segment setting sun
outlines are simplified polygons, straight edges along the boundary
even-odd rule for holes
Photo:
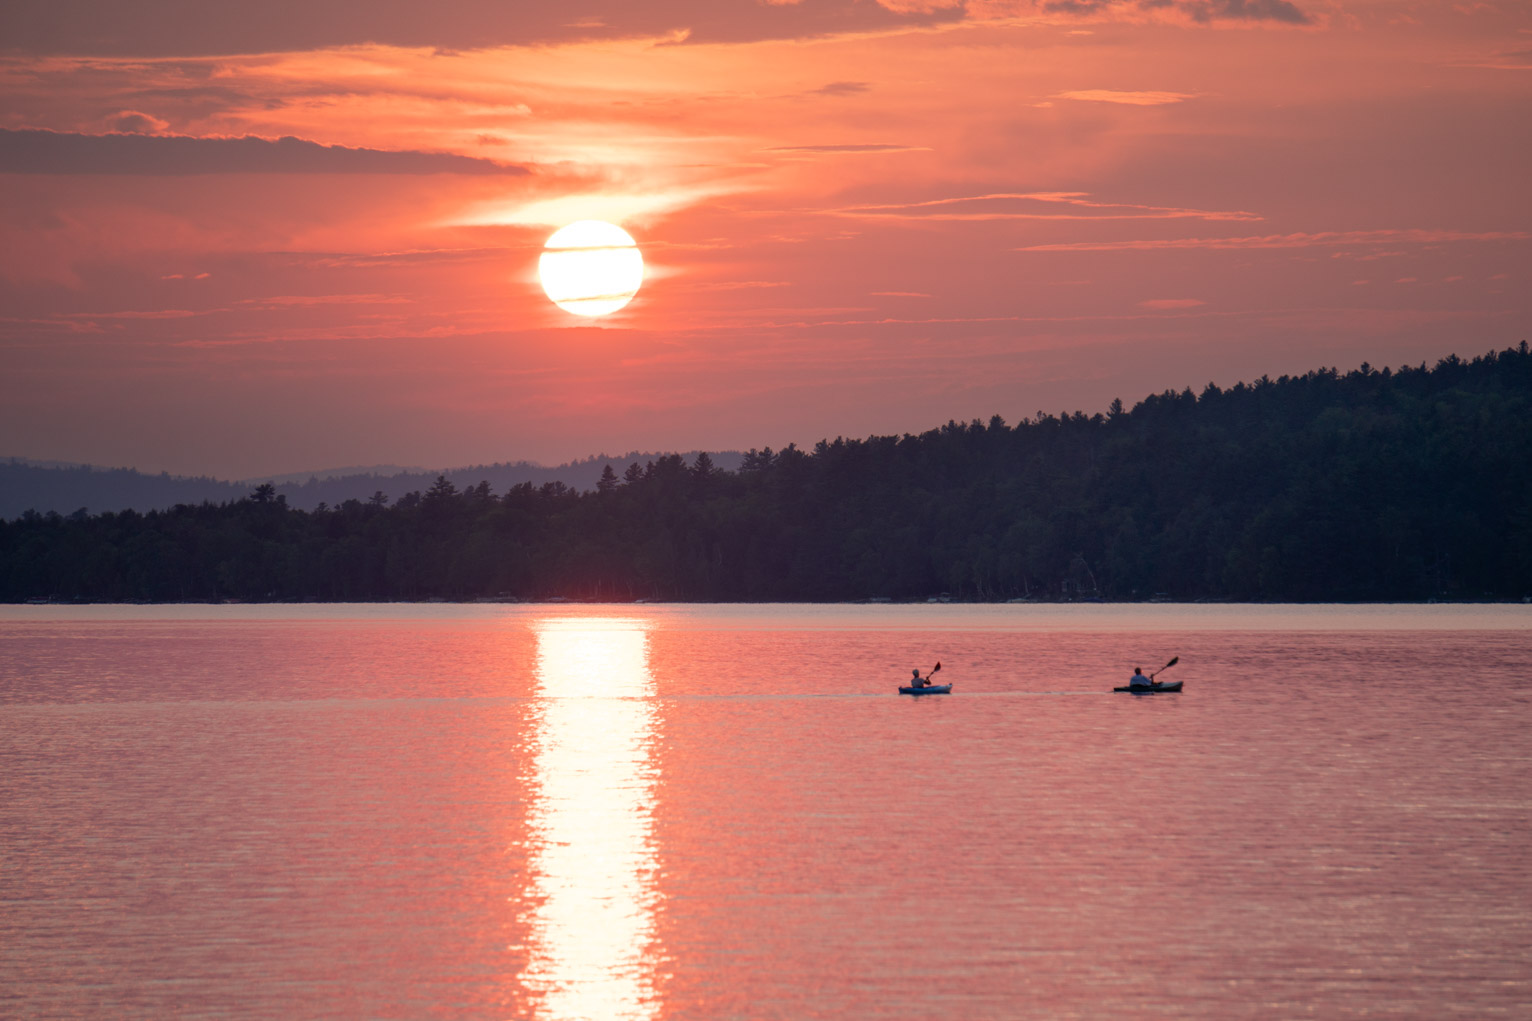
[[[566,311],[583,316],[604,316],[623,308],[637,293],[643,279],[643,258],[634,240],[622,227],[600,220],[583,220],[569,224],[555,232],[547,241],[539,263],[540,280],[548,297]]]

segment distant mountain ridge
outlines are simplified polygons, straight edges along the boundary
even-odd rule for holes
[[[83,509],[92,514],[130,509],[142,512],[167,509],[178,504],[222,503],[242,499],[258,484],[270,481],[293,508],[312,510],[322,503],[335,507],[349,499],[366,500],[381,491],[391,503],[410,492],[428,490],[439,474],[463,489],[486,481],[497,494],[526,481],[538,486],[556,481],[579,490],[593,490],[605,465],[611,464],[619,476],[630,463],[644,464],[665,454],[633,451],[618,457],[603,454],[551,467],[524,461],[433,470],[382,465],[367,469],[345,468],[267,476],[231,481],[205,476],[192,477],[142,473],[136,470],[12,457],[0,461],[0,521],[18,518],[29,510],[67,515]],[[707,452],[719,469],[736,470],[744,457],[738,451]],[[700,451],[689,451],[682,455],[691,462]]]

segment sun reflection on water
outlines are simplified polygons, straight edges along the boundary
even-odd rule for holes
[[[657,1016],[655,923],[657,858],[653,843],[651,809],[655,778],[651,752],[657,723],[651,700],[655,685],[648,664],[648,621],[637,619],[554,618],[535,622],[539,707],[533,772],[536,794],[532,810],[530,957],[522,982],[537,1004],[536,1016],[551,1021],[582,1019],[651,1019]]]

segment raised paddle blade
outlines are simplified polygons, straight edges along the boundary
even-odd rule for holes
[[[1162,669],[1167,669],[1177,664],[1179,660],[1179,656],[1174,656]]]
[[[927,677],[933,675],[941,669],[941,663],[938,661],[934,668],[928,673]]]

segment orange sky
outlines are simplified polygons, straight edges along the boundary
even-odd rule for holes
[[[282,0],[239,10],[169,1],[11,0],[0,14],[0,223],[0,453],[234,477],[384,462],[436,467],[524,458],[552,463],[597,452],[758,446],[924,429],[949,420],[1103,408],[1114,397],[1335,366],[1394,365],[1508,346],[1532,336],[1532,10],[1526,3],[1273,0],[841,0],[422,5],[401,0]],[[534,277],[540,245],[557,225],[591,216],[621,223],[643,246],[649,274],[637,299],[611,318],[581,320],[548,303]]]

